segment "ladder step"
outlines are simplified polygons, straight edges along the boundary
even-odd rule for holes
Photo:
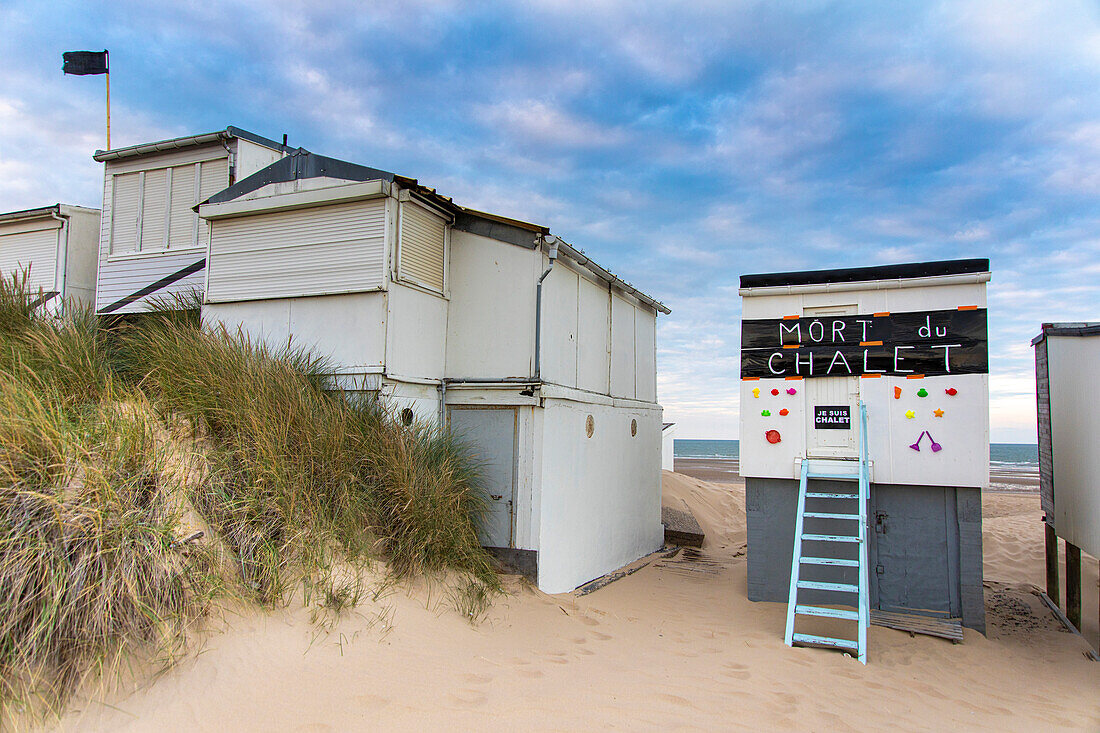
[[[811,534],[802,534],[801,539],[808,541],[839,542],[844,543],[859,543],[860,539],[856,536],[833,535]]]
[[[804,517],[831,519],[844,519],[859,520],[860,516],[857,514],[835,513],[811,512],[804,512]]]
[[[793,634],[793,641],[798,642],[852,650],[857,650],[857,642],[849,640],[798,633]]]
[[[800,562],[806,564],[833,566],[858,567],[860,561],[853,559],[830,558],[810,557],[804,556],[800,558]]]
[[[843,619],[857,621],[858,619],[858,611],[843,609],[836,609],[824,607],[804,605],[796,605],[795,614]]]
[[[858,585],[852,584],[799,580],[797,584],[798,588],[854,593],[858,593],[859,589]]]
[[[858,499],[858,494],[846,493],[833,493],[811,492],[806,493],[806,498],[831,498],[854,499]]]
[[[858,473],[852,474],[817,473],[816,473],[811,472],[807,474],[807,478],[818,479],[850,480],[857,480],[861,477]]]

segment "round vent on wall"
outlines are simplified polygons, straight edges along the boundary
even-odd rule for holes
[[[406,426],[410,426],[412,424],[414,417],[414,413],[410,408],[406,407],[400,411],[400,418],[402,425]]]

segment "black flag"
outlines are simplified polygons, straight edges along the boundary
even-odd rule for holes
[[[63,70],[64,74],[81,75],[95,75],[108,73],[108,52],[104,51],[75,51],[63,53]]]

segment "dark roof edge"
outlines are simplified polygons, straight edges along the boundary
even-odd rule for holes
[[[1083,336],[1100,335],[1100,322],[1063,322],[1061,323],[1045,323],[1041,325],[1041,333],[1031,340],[1031,344],[1034,346],[1049,336],[1053,335],[1058,336]]]
[[[0,213],[0,222],[6,222],[24,219],[30,219],[43,217],[51,214],[60,215],[61,204],[54,204],[49,206],[10,212]]]
[[[291,151],[288,155],[217,193],[202,203],[221,203],[235,199],[273,183],[289,182],[294,180],[325,177],[354,181],[384,180],[392,182],[396,176],[392,173],[316,154],[302,148]]]
[[[213,132],[181,137],[108,150],[96,150],[92,158],[99,162],[139,156],[203,145],[235,138],[240,138],[280,152],[289,152],[291,148],[269,139],[234,126],[230,126],[225,129]]]
[[[962,259],[853,268],[740,275],[740,288],[767,287],[905,279],[956,275],[989,272],[989,259]]]

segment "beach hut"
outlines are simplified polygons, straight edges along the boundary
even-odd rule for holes
[[[27,272],[29,289],[42,293],[37,298],[39,305],[56,312],[66,302],[89,306],[94,298],[100,213],[97,209],[61,204],[49,206],[0,214],[0,277],[7,279],[17,272]]]
[[[93,159],[105,163],[95,308],[102,315],[139,313],[147,310],[151,299],[164,301],[176,294],[202,290],[205,280],[205,256],[208,234],[205,222],[201,222],[192,208],[199,202],[280,158],[285,146],[234,126],[220,131],[96,152]]]
[[[662,431],[662,470],[674,471],[674,448],[676,427],[676,423],[664,423]]]
[[[789,602],[787,643],[803,642],[857,650],[855,641],[798,632],[793,625],[816,622],[801,615],[857,620],[864,641],[868,614],[886,623],[961,634],[958,623],[984,632],[981,536],[981,490],[988,485],[989,443],[986,283],[990,278],[988,260],[979,259],[742,276],[740,467],[746,482],[748,593],[751,600]],[[832,615],[837,606],[858,607]]]
[[[211,229],[203,320],[237,328],[277,346],[292,341],[328,356],[340,387],[377,393],[401,420],[448,425],[476,446],[484,465],[490,511],[480,530],[483,544],[533,576],[545,592],[567,592],[662,546],[660,484],[662,411],[656,397],[655,318],[668,310],[541,226],[461,207],[411,178],[298,150],[208,199],[197,209]]]
[[[1048,597],[1056,604],[1060,601],[1057,539],[1062,537],[1066,544],[1066,617],[1077,629],[1081,630],[1081,551],[1100,559],[1100,451],[1100,403],[1092,381],[1096,363],[1100,363],[1100,323],[1042,323],[1041,333],[1032,340],[1036,363],[1037,419],[1040,474],[1040,494],[1045,523]]]

